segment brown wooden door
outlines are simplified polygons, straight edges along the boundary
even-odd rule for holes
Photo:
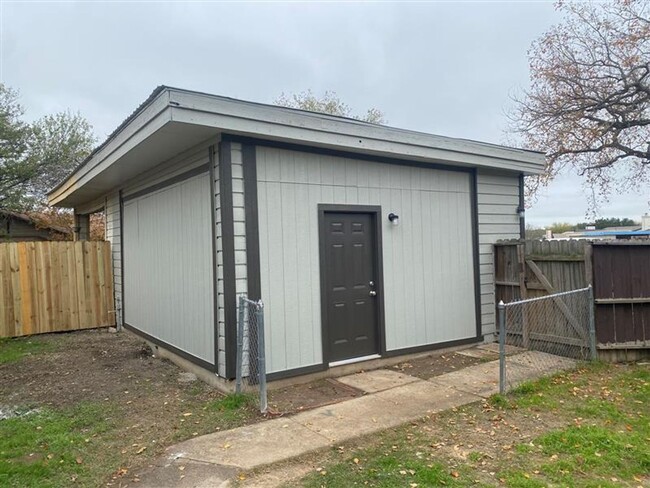
[[[325,239],[324,266],[326,293],[327,320],[326,327],[330,362],[372,355],[379,352],[378,313],[378,274],[376,269],[377,255],[377,238],[374,215],[369,213],[348,213],[328,212],[324,214]]]

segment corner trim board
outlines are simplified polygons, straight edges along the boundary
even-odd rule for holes
[[[257,171],[256,146],[248,144],[242,144],[242,153],[244,188],[245,225],[246,237],[247,281],[248,298],[252,300],[261,300],[261,295],[260,246],[259,231],[258,203],[257,190]]]
[[[223,266],[224,322],[226,379],[233,379],[236,375],[237,319],[236,277],[235,270],[234,224],[232,178],[232,145],[230,141],[222,141],[219,145],[219,176],[222,249]]]
[[[525,182],[524,175],[522,172],[519,176],[519,209],[525,209]],[[526,227],[525,222],[525,217],[519,217],[520,229],[520,239],[525,239],[525,231]]]
[[[125,318],[125,279],[125,267],[124,244],[125,237],[124,230],[124,202],[122,190],[119,190],[118,195],[120,215],[119,214],[120,237],[120,261],[121,275],[120,279],[121,281],[120,285],[121,293],[121,326],[124,327],[126,321]]]
[[[212,248],[212,273],[213,295],[213,315],[214,351],[214,361],[213,370],[218,376],[219,355],[218,338],[218,311],[217,260],[216,230],[217,220],[215,186],[215,176],[214,162],[215,146],[211,144],[208,148],[210,188],[210,197],[212,224],[211,228]]]
[[[470,175],[470,197],[471,217],[473,258],[474,280],[474,294],[476,321],[476,334],[478,338],[482,335],[481,293],[480,274],[480,256],[478,210],[479,206],[478,201],[478,178],[477,171],[475,168]]]

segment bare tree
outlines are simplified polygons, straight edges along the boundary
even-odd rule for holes
[[[383,112],[375,108],[368,109],[365,114],[361,116],[352,114],[352,109],[345,103],[341,101],[335,92],[331,91],[325,91],[323,96],[319,97],[313,94],[311,90],[290,95],[283,93],[273,102],[277,105],[309,111],[339,116],[352,118],[375,124],[386,124]]]
[[[560,2],[557,7],[565,13],[565,19],[534,42],[529,52],[531,86],[523,96],[515,99],[516,107],[512,114],[513,130],[522,136],[524,145],[547,153],[547,167],[544,175],[529,182],[529,192],[533,192],[568,166],[574,167],[592,190],[592,206],[612,192],[637,189],[648,180],[650,165],[650,8],[647,0],[616,0],[612,2]]]

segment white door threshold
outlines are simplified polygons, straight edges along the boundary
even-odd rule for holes
[[[381,358],[380,354],[375,354],[366,356],[347,359],[333,362],[329,362],[329,367],[334,367],[339,366],[361,362]]]

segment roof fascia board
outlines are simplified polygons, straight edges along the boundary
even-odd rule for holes
[[[465,166],[477,166],[483,168],[498,169],[528,174],[542,173],[540,165],[476,154],[472,154],[390,141],[368,138],[359,139],[360,136],[332,133],[292,126],[281,126],[273,122],[266,122],[176,107],[172,110],[172,119],[177,122],[215,127],[231,133],[264,138],[285,140],[300,144],[332,148],[364,153],[425,162],[445,162]]]
[[[84,164],[74,172],[48,195],[49,203],[53,205],[62,200],[68,194],[86,181],[86,176],[99,167],[103,168],[107,166],[106,162],[116,160],[113,155],[127,144],[131,147],[135,145],[133,141],[134,136],[138,136],[138,142],[146,137],[142,131],[150,126],[163,112],[169,108],[169,90],[164,90],[136,115],[112,140],[108,141]]]
[[[160,112],[154,115],[153,118],[147,121],[127,138],[119,143],[109,144],[104,148],[107,153],[102,160],[102,151],[96,155],[88,163],[88,167],[81,170],[79,174],[72,175],[61,188],[53,191],[48,197],[49,205],[56,205],[76,190],[85,184],[112,165],[115,161],[119,159],[147,138],[171,121],[171,111],[169,105]]]
[[[460,139],[446,137],[354,121],[325,115],[302,113],[298,111],[235,100],[174,89],[170,89],[170,102],[175,107],[245,119],[252,121],[270,123],[285,127],[296,127],[324,133],[364,138],[424,147],[445,151],[463,153],[474,156],[478,155],[518,163],[527,163],[534,167],[540,166],[540,172],[544,164],[544,157],[543,153]],[[358,151],[364,147],[356,145]]]

